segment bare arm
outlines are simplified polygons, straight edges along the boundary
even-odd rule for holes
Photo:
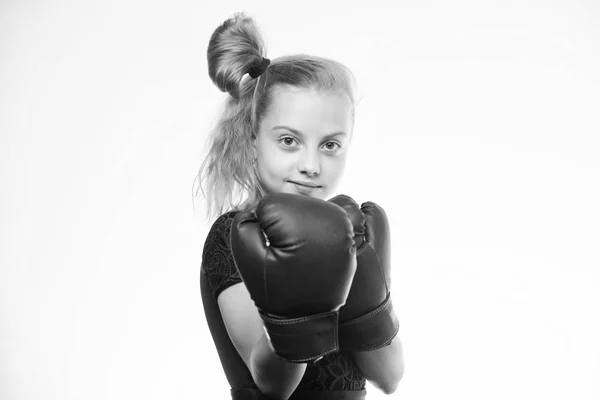
[[[296,388],[301,380],[305,372],[307,363],[291,363],[277,357],[266,335],[263,333],[260,339],[252,350],[250,358],[250,363],[252,375],[257,385],[263,393],[277,399],[288,399]]]
[[[223,320],[232,342],[248,368],[257,386],[263,393],[276,399],[288,399],[294,391],[303,377],[307,363],[291,363],[277,357],[263,329],[263,323],[245,285],[241,283],[232,286],[224,290],[217,299]]]
[[[398,335],[397,335],[388,346],[369,352],[354,351],[353,354],[358,367],[369,382],[386,394],[392,394],[397,388],[404,372],[404,366],[402,344]]]

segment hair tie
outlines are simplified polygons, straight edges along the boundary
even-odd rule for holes
[[[262,61],[251,66],[248,72],[251,78],[255,79],[262,75],[266,70],[269,64],[270,64],[270,60],[267,58],[263,57]]]

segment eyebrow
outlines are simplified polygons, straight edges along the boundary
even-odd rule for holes
[[[289,131],[299,136],[304,136],[303,133],[297,130],[287,126],[277,125],[272,128],[272,130],[280,129],[284,129]],[[339,132],[335,132],[328,134],[325,135],[324,138],[329,139],[338,136],[344,136],[347,134],[343,131],[337,131]]]

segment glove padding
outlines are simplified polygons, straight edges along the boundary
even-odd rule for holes
[[[231,234],[231,245],[235,263],[264,323],[265,330],[277,355],[281,358],[291,362],[311,362],[338,350],[338,310],[346,301],[356,268],[356,250],[352,223],[344,210],[335,204],[322,200],[296,194],[278,193],[265,196],[260,202],[255,213],[243,212],[237,214],[234,219]]]
[[[390,232],[388,220],[384,209],[372,202],[363,203],[361,207],[351,198],[345,195],[340,195],[328,200],[344,208],[351,220],[354,228],[355,240],[357,248],[357,270],[346,303],[339,311],[339,344],[341,349],[355,351],[371,351],[389,345],[399,330],[399,321],[394,311],[390,295],[391,272]]]

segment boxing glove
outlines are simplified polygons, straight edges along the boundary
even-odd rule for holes
[[[399,321],[394,311],[390,295],[391,280],[390,275],[391,266],[390,235],[389,223],[385,211],[375,203],[369,202],[363,203],[361,207],[349,196],[339,195],[328,201],[340,206],[346,211],[352,222],[354,229],[355,241],[357,249],[357,268],[346,304],[339,310],[339,345],[341,349],[356,351],[371,351],[388,345],[396,335],[399,329]]]
[[[234,217],[230,238],[233,257],[242,279],[262,318],[265,331],[276,354],[281,358],[291,362],[314,362],[325,355],[338,350],[338,310],[346,301],[356,268],[356,250],[352,223],[344,210],[335,204],[311,197],[286,193],[265,195],[258,205],[255,213],[241,212]]]

